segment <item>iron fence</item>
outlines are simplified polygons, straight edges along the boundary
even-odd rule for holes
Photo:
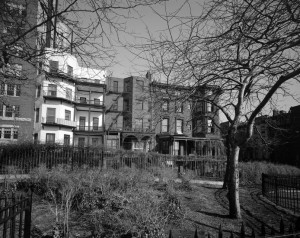
[[[295,212],[300,212],[300,201],[299,203],[300,195],[300,176],[278,176],[272,175],[262,174],[262,194],[271,201],[278,205],[294,211]]]
[[[9,196],[7,195],[0,198],[0,233],[1,237],[6,238],[16,238],[14,237],[23,238],[30,238],[31,224],[32,197],[32,193],[26,196],[20,195],[22,196],[16,196],[13,194]]]
[[[217,235],[212,234],[208,233],[207,236],[209,238],[214,237],[221,238],[228,237],[232,238],[236,237],[241,238],[249,237],[253,238],[257,237],[280,238],[299,238],[300,236],[300,218],[293,223],[290,223],[287,227],[284,223],[283,219],[281,218],[279,226],[279,230],[273,227],[265,228],[268,226],[264,223],[261,223],[261,227],[260,232],[255,232],[253,228],[251,234],[246,234],[246,230],[243,222],[241,225],[241,228],[239,233],[234,233],[236,232],[226,230],[226,234],[222,227],[220,224],[219,229]],[[197,228],[194,233],[194,238],[199,238]],[[174,238],[173,233],[171,229],[169,232],[169,238]]]
[[[202,157],[198,158],[192,157],[172,156],[153,153],[123,152],[112,152],[104,149],[92,148],[68,147],[48,146],[46,147],[38,146],[36,147],[22,149],[15,149],[12,147],[9,149],[0,149],[0,174],[27,174],[33,169],[42,165],[46,166],[46,168],[51,169],[58,166],[62,166],[66,169],[72,170],[75,168],[98,168],[105,169],[109,168],[118,169],[124,167],[134,167],[140,169],[147,169],[151,167],[169,167],[177,170],[180,175],[191,171],[195,177],[210,177],[222,179],[225,173],[226,167],[226,161],[214,159],[213,157]]]

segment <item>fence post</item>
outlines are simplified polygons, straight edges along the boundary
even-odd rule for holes
[[[31,224],[31,218],[32,202],[32,193],[34,192],[30,191],[30,195],[27,199],[27,203],[29,203],[28,206],[25,211],[25,215],[24,228],[24,238],[30,238]]]
[[[275,177],[275,202],[278,206],[278,177]]]

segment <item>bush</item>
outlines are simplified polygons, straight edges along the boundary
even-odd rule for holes
[[[58,167],[54,170],[48,170],[44,165],[32,171],[30,179],[18,183],[18,187],[26,190],[29,188],[33,189],[34,193],[49,203],[49,210],[55,213],[55,222],[63,227],[63,234],[68,234],[70,230],[69,225],[69,221],[70,217],[76,217],[77,213],[80,218],[79,223],[94,234],[95,237],[121,237],[124,235],[131,237],[145,233],[150,235],[150,237],[164,237],[164,230],[166,226],[171,223],[181,224],[185,212],[181,205],[174,189],[172,179],[175,174],[170,170],[166,170],[162,169],[155,173],[151,170],[140,170],[133,168],[124,168],[117,170],[77,170],[69,171],[62,167]],[[160,182],[166,185],[162,191],[155,188],[155,179],[157,175],[161,178]]]
[[[243,185],[250,185],[261,184],[261,177],[262,173],[264,173],[272,175],[289,175],[291,176],[300,175],[300,169],[289,165],[285,165],[275,164],[264,162],[240,162],[239,164],[240,178],[240,183]]]

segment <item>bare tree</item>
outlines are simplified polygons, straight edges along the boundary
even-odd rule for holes
[[[166,11],[165,16],[161,16],[167,26],[165,34],[161,34],[159,40],[149,36],[148,42],[142,46],[141,51],[150,64],[152,72],[160,73],[167,83],[182,85],[191,84],[197,91],[197,87],[214,86],[218,89],[214,91],[215,97],[207,95],[204,100],[213,104],[223,113],[229,122],[227,141],[228,145],[228,172],[229,212],[231,217],[240,218],[241,214],[239,198],[239,179],[238,162],[240,147],[248,141],[253,135],[254,121],[257,116],[268,104],[276,92],[288,93],[285,87],[287,82],[294,80],[299,82],[300,68],[300,2],[295,0],[268,0],[264,1],[256,0],[212,0],[203,5],[203,12],[195,16],[192,9],[187,0],[181,8],[187,7],[191,16],[180,16],[180,10],[176,11],[171,14]],[[238,127],[242,121],[247,127],[244,131],[239,131]]]
[[[47,48],[51,47],[56,49],[56,53],[71,53],[80,59],[81,63],[88,66],[99,67],[103,69],[113,63],[115,54],[114,46],[122,44],[121,33],[126,33],[126,20],[134,16],[134,12],[140,7],[149,6],[160,2],[162,0],[131,0],[127,1],[115,0],[104,1],[92,0],[87,1],[71,0],[64,1],[56,0],[25,0],[20,2],[4,0],[0,4],[1,9],[0,13],[1,29],[0,36],[1,40],[0,47],[0,65],[2,76],[9,71],[3,69],[11,67],[12,61],[21,60],[37,67],[37,61],[46,54]]]

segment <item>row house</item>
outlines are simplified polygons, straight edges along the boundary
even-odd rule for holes
[[[216,100],[214,91],[217,89],[204,87],[193,88],[186,86],[177,86],[153,81],[150,85],[152,104],[152,124],[155,129],[156,139],[156,150],[163,154],[180,155],[194,155],[214,157],[224,156],[223,143],[218,129],[219,125],[219,114],[217,109],[213,107],[212,101]]]
[[[20,0],[6,0],[0,2],[1,15],[0,28],[0,48],[2,49],[0,53],[0,143],[10,143],[20,141],[28,141],[32,140],[34,117],[34,94],[35,84],[36,68],[29,62],[22,59],[31,55],[36,51],[36,37],[33,31],[15,43],[15,40],[19,34],[29,29],[35,24],[37,15],[38,1],[34,0],[30,1]],[[6,43],[10,46],[3,50],[2,46]],[[10,42],[14,42],[11,46]]]
[[[63,55],[59,54],[56,55],[54,49],[49,49],[49,53],[48,58],[44,59],[42,73],[38,76],[36,86],[35,117],[34,136],[34,140],[43,143],[58,143],[66,145],[85,146],[102,146],[104,133],[104,97],[105,85],[103,80],[105,72],[97,70],[84,68],[79,67],[75,57],[67,53]]]

